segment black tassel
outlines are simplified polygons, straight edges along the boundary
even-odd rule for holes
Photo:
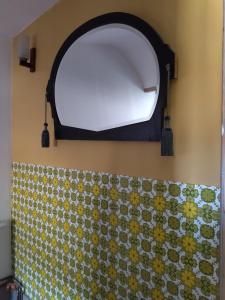
[[[48,148],[50,144],[50,140],[48,128],[47,129],[48,125],[47,123],[44,123],[44,129],[42,133],[42,147],[44,148]]]
[[[45,101],[45,116],[44,116],[45,118],[44,129],[42,133],[41,140],[41,144],[43,148],[48,148],[50,144],[50,138],[48,129],[47,116],[47,96],[46,94]]]
[[[169,125],[170,117],[168,116],[165,117],[165,122],[164,127],[162,130],[161,147],[161,156],[174,156],[173,143],[173,132]]]

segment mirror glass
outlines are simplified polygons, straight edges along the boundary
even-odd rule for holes
[[[141,32],[130,26],[123,24],[108,24],[110,25],[101,26],[90,31],[83,35],[74,42],[65,54],[60,64],[57,74],[55,84],[55,103],[59,119],[62,125],[89,130],[97,132],[150,120],[154,112],[157,102],[160,85],[160,72],[158,60],[155,51],[150,43]]]

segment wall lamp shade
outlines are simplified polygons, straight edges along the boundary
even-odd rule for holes
[[[18,52],[19,62],[20,66],[22,66],[30,69],[30,72],[35,72],[36,68],[36,48],[30,48],[30,42],[29,37],[25,36],[23,36],[19,39],[18,46]]]

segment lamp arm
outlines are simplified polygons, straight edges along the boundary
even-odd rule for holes
[[[20,63],[19,61],[20,66],[26,67],[30,69],[30,72],[35,72],[36,70],[36,48],[31,48],[30,51],[30,56],[29,61],[28,63],[28,59],[22,58],[20,58]]]

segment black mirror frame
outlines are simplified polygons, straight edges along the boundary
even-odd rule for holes
[[[160,37],[150,25],[138,17],[127,13],[115,12],[102,15],[88,21],[75,30],[65,41],[58,52],[54,61],[47,87],[46,92],[47,101],[50,102],[52,112],[52,116],[54,120],[55,140],[110,140],[133,141],[160,141],[162,131],[164,115],[164,110],[167,104],[167,87],[168,75],[166,67],[169,63],[170,67],[170,75],[171,79],[174,78],[174,66],[175,56],[172,50],[165,44],[163,42]],[[80,37],[92,29],[113,23],[129,25],[142,33],[152,45],[157,55],[160,69],[160,89],[156,107],[152,117],[149,121],[134,124],[103,131],[97,132],[71,127],[61,125],[57,112],[55,101],[55,83],[58,70],[61,62],[65,54],[72,44]]]

